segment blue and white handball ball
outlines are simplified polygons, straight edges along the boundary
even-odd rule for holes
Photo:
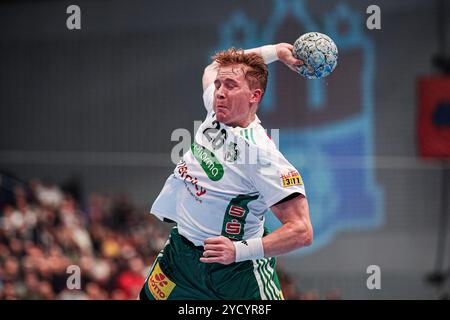
[[[297,70],[301,75],[309,79],[317,79],[322,78],[330,74],[335,68],[337,64],[338,54],[337,46],[331,38],[324,34],[316,32],[312,32],[301,35],[295,42],[293,46],[293,55],[298,59],[302,60],[305,63],[297,68]]]

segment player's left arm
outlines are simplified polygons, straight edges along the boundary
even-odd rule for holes
[[[313,229],[310,219],[308,202],[306,196],[299,194],[296,196],[286,201],[274,205],[270,208],[283,225],[266,236],[262,238],[263,251],[265,257],[269,257],[281,255],[299,248],[311,245],[313,237]],[[235,262],[236,258],[236,248],[231,240],[223,236],[207,238],[204,243],[204,253],[200,260],[200,262],[229,264]]]
[[[311,245],[313,238],[313,230],[309,213],[309,207],[307,199],[304,195],[298,194],[297,196],[289,200],[282,202],[271,207],[272,211],[282,224],[282,226],[275,230],[273,232],[262,238],[264,253],[264,257],[269,257],[281,255],[302,247]]]

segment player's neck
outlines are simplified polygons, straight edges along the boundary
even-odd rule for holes
[[[245,128],[249,126],[255,119],[256,118],[255,114],[250,114],[248,118],[238,123],[234,124],[228,124],[228,126],[234,127],[238,127]]]

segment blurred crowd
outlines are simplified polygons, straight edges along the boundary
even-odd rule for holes
[[[108,299],[121,300],[136,299],[151,265],[159,251],[163,248],[171,228],[169,224],[163,223],[143,210],[136,208],[126,195],[110,196],[100,193],[90,194],[84,206],[69,192],[54,184],[35,179],[25,183],[11,183],[6,187],[1,182],[0,201],[0,300],[9,299],[20,299],[101,300]],[[316,299],[329,297],[320,297],[315,291],[300,293],[289,275],[279,270],[278,274],[285,299]],[[80,281],[77,284],[77,274]],[[340,298],[338,294],[333,299]]]

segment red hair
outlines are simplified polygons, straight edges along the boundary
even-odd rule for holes
[[[225,66],[234,65],[240,64],[245,66],[244,70],[244,76],[248,84],[251,89],[261,89],[264,93],[266,89],[268,78],[268,68],[263,59],[259,54],[255,53],[244,53],[243,49],[230,48],[230,49],[216,53],[212,58],[215,61],[221,66]]]

